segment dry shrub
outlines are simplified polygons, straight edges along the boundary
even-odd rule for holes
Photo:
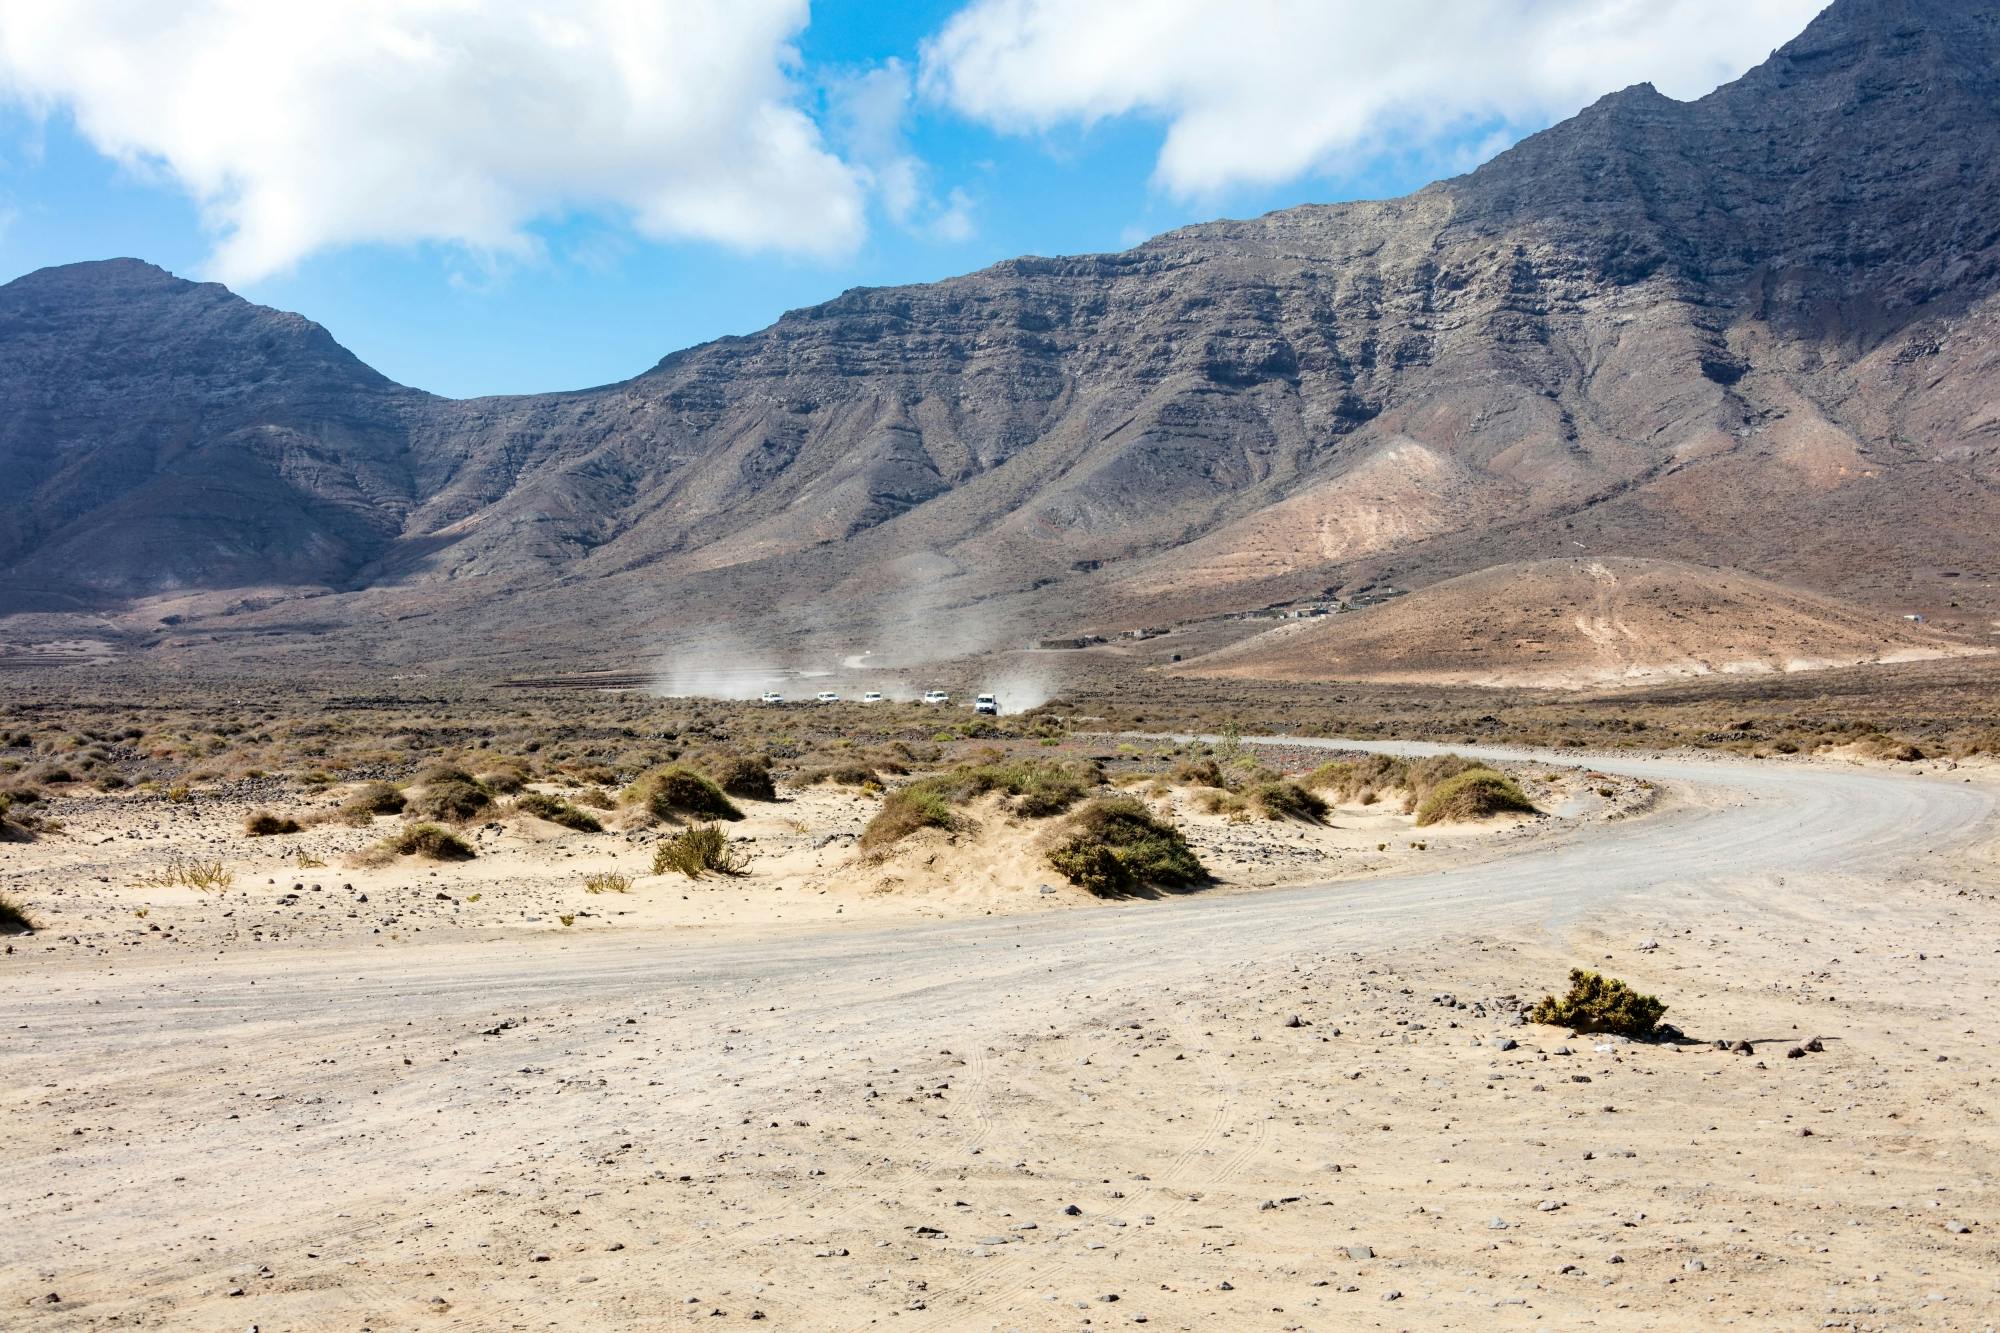
[[[246,836],[257,837],[298,833],[302,828],[297,821],[288,817],[283,817],[264,811],[257,811],[248,815],[243,823]]]
[[[587,876],[585,882],[585,891],[591,894],[614,893],[624,894],[630,891],[633,881],[631,876],[620,872],[605,871],[593,873]]]
[[[1418,807],[1416,821],[1417,826],[1480,819],[1507,812],[1536,813],[1535,808],[1512,780],[1493,770],[1472,768],[1451,776],[1430,789]]]
[[[865,828],[859,841],[860,850],[866,853],[889,847],[923,828],[932,827],[950,830],[958,824],[951,803],[937,790],[918,782],[894,792],[885,799],[882,807]]]
[[[537,792],[524,792],[514,800],[514,810],[578,831],[595,833],[604,831],[601,822],[594,816],[554,796]]]
[[[1294,819],[1314,823],[1323,822],[1329,810],[1328,803],[1296,782],[1277,780],[1258,783],[1248,794],[1268,820]]]
[[[739,850],[730,847],[726,836],[717,824],[703,824],[689,827],[656,847],[652,872],[657,875],[674,871],[693,879],[710,872],[733,876],[745,873],[746,862]]]
[[[394,855],[415,855],[426,859],[440,861],[461,861],[474,859],[476,852],[472,846],[457,834],[436,824],[420,823],[406,829],[385,841],[383,847]]]
[[[346,823],[358,826],[369,824],[375,816],[400,814],[408,803],[403,793],[388,783],[376,781],[368,783],[351,795],[339,808],[339,817]]]
[[[742,813],[717,784],[701,774],[682,766],[670,765],[655,769],[641,776],[627,791],[627,799],[642,804],[654,815],[660,818],[683,815],[712,819],[741,820]]]
[[[823,783],[857,787],[881,786],[881,777],[875,768],[863,761],[838,761],[810,769],[800,775],[801,785],[817,785]]]
[[[13,934],[32,933],[38,926],[27,916],[25,908],[12,898],[4,894],[0,894],[0,934]]]
[[[1116,896],[1149,887],[1184,887],[1204,882],[1210,877],[1178,829],[1151,814],[1142,804],[1125,796],[1094,800],[1078,810],[1070,822],[1070,831],[1048,854],[1049,864],[1070,881],[1099,896]]]
[[[776,802],[778,796],[768,760],[729,753],[725,753],[704,758],[698,766],[726,795],[761,802]]]
[[[428,781],[407,807],[411,813],[421,819],[465,822],[485,811],[492,803],[491,793],[474,781],[461,777],[447,776]]]

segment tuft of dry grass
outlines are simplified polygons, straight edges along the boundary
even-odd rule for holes
[[[396,855],[415,855],[425,859],[441,861],[461,861],[474,859],[477,853],[473,847],[457,834],[436,824],[420,823],[408,828],[383,843],[384,849]]]
[[[674,872],[698,879],[710,872],[734,877],[745,873],[747,863],[740,850],[731,847],[726,836],[717,824],[694,825],[660,844],[655,850],[653,873],[657,875]]]

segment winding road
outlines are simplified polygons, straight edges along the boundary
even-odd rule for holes
[[[1836,770],[1809,765],[1621,755],[1586,758],[1597,769],[1663,784],[1675,797],[1644,818],[1600,823],[1474,867],[1289,889],[1125,903],[1099,909],[713,943],[611,934],[235,954],[208,962],[37,965],[0,972],[0,995],[17,1031],[0,1055],[0,1075],[9,1089],[58,1088],[69,1119],[93,1107],[124,1136],[71,1151],[53,1191],[41,1153],[0,1155],[0,1199],[15,1222],[0,1240],[0,1271],[14,1287],[49,1273],[86,1292],[173,1283],[182,1271],[136,1239],[194,1218],[257,1212],[288,1219],[337,1217],[376,1195],[381,1179],[473,1179],[506,1163],[497,1141],[406,1131],[481,1108],[483,1092],[555,1053],[580,1066],[613,1053],[623,1015],[672,1021],[674,1058],[646,1071],[652,1106],[665,1123],[723,1082],[746,1107],[810,1069],[831,1069],[863,1045],[890,1057],[1096,1016],[1103,995],[1138,983],[1160,989],[1237,964],[1567,919],[1630,899],[1707,900],[1725,911],[1731,894],[1756,894],[1776,876],[1887,874],[1978,837],[1995,818],[1994,789],[1950,777]],[[623,1113],[577,1097],[545,1131],[581,1142],[623,1134]],[[404,1062],[362,1097],[355,1084],[356,1053],[389,1049]],[[1418,754],[1448,747],[1269,737],[1269,742]],[[1575,766],[1579,755],[1453,746],[1461,754]],[[264,1085],[311,1112],[254,1118],[247,1113]],[[481,1035],[504,1018],[547,1033],[539,1048]],[[92,1265],[46,1248],[53,1232],[104,1251]],[[17,1095],[15,1113],[37,1114]]]

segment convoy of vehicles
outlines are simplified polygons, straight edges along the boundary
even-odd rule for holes
[[[974,710],[977,715],[998,716],[1000,710],[996,695],[983,693],[975,697]],[[951,696],[945,691],[934,689],[925,692],[921,697],[923,705],[942,706],[951,704]],[[766,690],[758,697],[762,705],[780,705],[785,702],[783,694],[775,690]],[[861,704],[878,704],[888,702],[887,696],[880,690],[869,690],[860,697]],[[840,702],[841,696],[835,691],[823,690],[816,693],[814,701],[821,704]]]

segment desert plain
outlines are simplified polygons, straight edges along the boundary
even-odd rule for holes
[[[1056,701],[1021,717],[702,704],[609,694],[490,699],[454,729],[420,717],[466,707],[423,700],[284,709],[276,695],[181,710],[30,687],[8,718],[16,787],[52,773],[0,849],[0,889],[38,928],[5,938],[7,1153],[0,1283],[8,1327],[63,1329],[997,1328],[1990,1328],[2000,1312],[1992,1008],[2000,992],[2000,767],[1979,743],[1680,744],[1672,726],[1591,746],[1263,735]],[[1068,765],[1103,799],[1130,798],[1179,829],[1212,878],[1177,890],[1093,894],[1049,868],[1051,817],[995,790],[884,848],[862,844],[894,793],[936,774],[1017,763]],[[1515,781],[1536,811],[1421,825],[1396,792],[1331,792],[1323,815],[1274,817],[1240,792],[1374,752],[1461,754]],[[616,783],[667,759],[716,768],[721,753],[774,755],[772,791],[723,824],[741,873],[652,873],[652,852],[695,822],[634,808]],[[473,855],[446,861],[380,851],[416,814],[343,818],[357,791],[387,784],[420,804],[438,764],[494,769],[492,803],[451,825]],[[1642,1042],[1530,1021],[1527,1009],[1579,967],[1615,976],[1667,1003],[1667,1036]],[[532,792],[595,815],[594,833],[526,813]],[[165,883],[167,869],[211,865],[228,883]],[[251,836],[252,814],[296,828]]]

